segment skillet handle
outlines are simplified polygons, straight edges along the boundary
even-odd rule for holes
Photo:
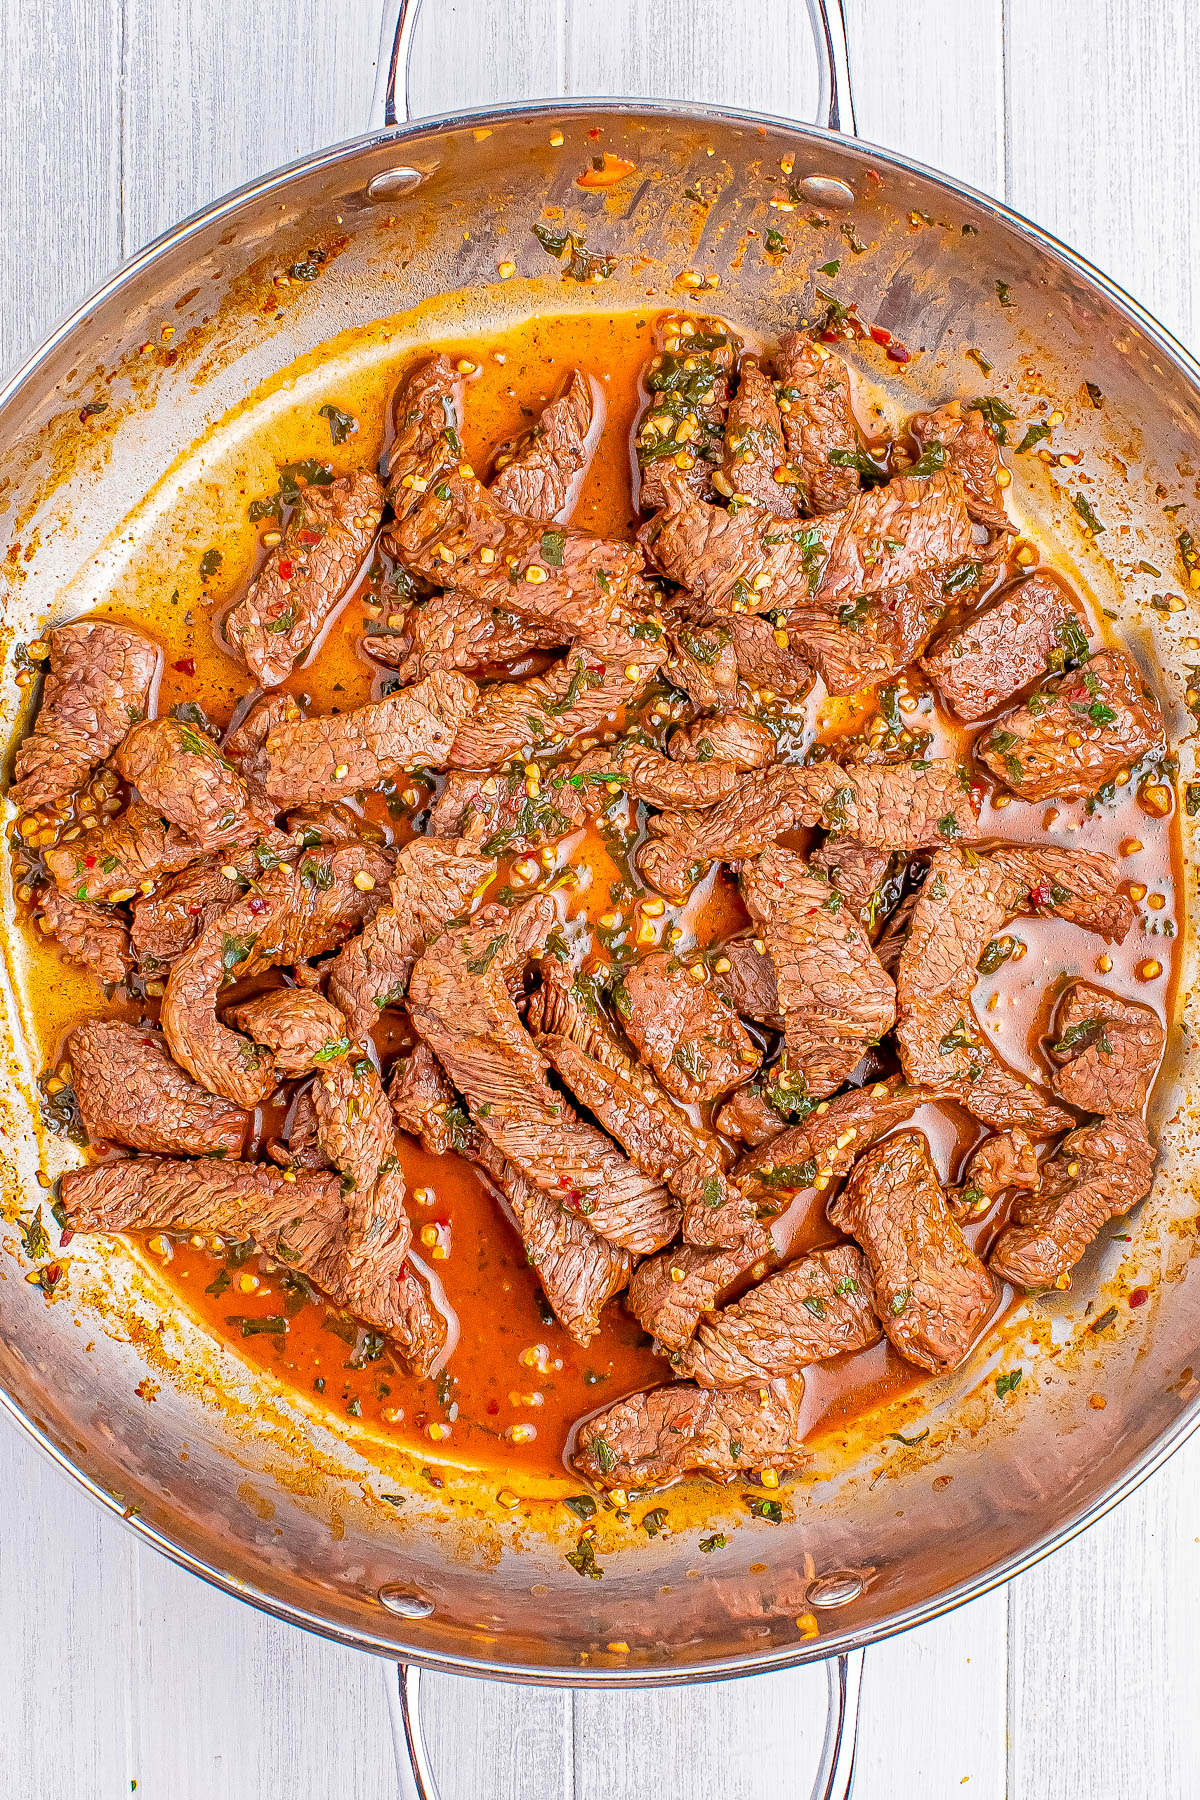
[[[819,79],[817,125],[857,136],[843,5],[843,0],[807,0],[818,65]],[[384,0],[376,83],[369,121],[369,129],[388,129],[410,118],[409,79],[411,48],[421,0]]]
[[[857,1728],[864,1654],[861,1649],[826,1661],[829,1689],[828,1716],[820,1764],[810,1800],[851,1800],[854,1777]],[[430,1763],[420,1719],[420,1690],[422,1670],[416,1665],[400,1663],[395,1688],[388,1690],[398,1775],[400,1800],[440,1800],[440,1791]]]

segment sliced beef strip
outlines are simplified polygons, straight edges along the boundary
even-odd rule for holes
[[[271,731],[284,726],[298,724],[305,716],[304,709],[294,696],[287,693],[269,692],[255,699],[238,722],[225,736],[222,747],[225,757],[237,766],[245,779],[263,786],[268,768],[266,743]]]
[[[904,1358],[936,1373],[952,1369],[962,1362],[995,1304],[997,1291],[983,1264],[966,1243],[948,1209],[923,1133],[908,1129],[873,1147],[857,1162],[841,1195],[830,1209],[830,1222],[856,1239],[865,1251],[875,1288],[875,1302],[885,1333]]]
[[[865,844],[904,852],[976,837],[979,802],[958,763],[937,758],[924,766],[817,763],[809,766],[783,765],[746,773],[740,791],[729,800],[706,811],[663,813],[649,823],[650,837],[637,854],[639,871],[652,886],[672,900],[683,901],[713,861],[737,862],[761,853],[794,828],[820,826]]]
[[[789,1065],[803,1077],[805,1092],[819,1100],[834,1092],[850,1076],[868,1046],[879,1042],[895,1023],[896,999],[892,981],[875,959],[866,931],[834,887],[814,873],[795,852],[775,847],[744,866],[741,876],[742,893],[752,919],[756,922],[774,967]]]
[[[301,1088],[296,1096],[286,1123],[283,1141],[273,1139],[266,1145],[268,1155],[281,1167],[297,1169],[326,1169],[332,1166],[319,1141],[316,1109],[312,1086]]]
[[[762,1055],[726,999],[713,984],[703,961],[687,966],[670,951],[656,951],[627,966],[615,1001],[626,1032],[670,1095],[688,1104],[716,1098],[756,1071]]]
[[[388,1090],[398,1122],[436,1155],[452,1151],[472,1162],[499,1196],[516,1227],[555,1316],[576,1341],[585,1346],[598,1331],[602,1306],[628,1283],[634,1261],[629,1252],[611,1244],[532,1185],[497,1149],[471,1120],[428,1046],[420,1042],[407,1060],[396,1065]]]
[[[851,1089],[816,1107],[805,1119],[782,1130],[740,1158],[734,1168],[735,1178],[756,1202],[762,1214],[783,1212],[796,1194],[811,1189],[828,1194],[831,1187],[840,1182],[863,1151],[922,1106],[943,1097],[943,1090],[906,1084],[899,1076],[893,1076],[867,1086]]]
[[[78,900],[56,888],[45,886],[38,890],[36,901],[39,929],[57,943],[66,957],[89,971],[104,985],[119,985],[129,977],[133,962],[128,931],[120,918],[101,906]]]
[[[235,1161],[175,1160],[141,1156],[68,1172],[61,1179],[62,1202],[74,1230],[110,1232],[174,1229],[243,1240],[249,1237],[291,1271],[306,1274],[329,1299],[398,1342],[417,1374],[429,1374],[444,1350],[448,1325],[434,1306],[425,1283],[403,1254],[383,1253],[352,1266],[345,1255],[345,1206],[335,1171],[284,1171],[267,1165]]]
[[[1163,1053],[1166,1033],[1155,1011],[1084,980],[1075,980],[1065,988],[1059,1000],[1048,1044],[1049,1055],[1057,1066],[1052,1083],[1055,1091],[1072,1105],[1096,1114],[1141,1112]]]
[[[656,352],[646,372],[645,383],[651,397],[635,431],[635,449],[640,475],[639,505],[644,512],[662,505],[662,473],[667,468],[682,476],[703,497],[711,495],[713,471],[721,465],[731,377],[738,356],[739,342],[726,322],[716,317],[673,313],[657,321]]]
[[[773,625],[768,619],[755,614],[730,614],[723,622],[732,638],[739,679],[765,703],[771,698],[802,700],[815,684],[816,676],[799,634],[784,629],[786,614],[776,613],[779,624]]]
[[[385,479],[386,499],[398,521],[419,502],[421,496],[441,472],[456,468],[463,456],[458,431],[463,380],[448,357],[441,353],[413,367],[399,384],[393,404],[395,434],[388,456]]]
[[[1053,1158],[1042,1166],[1042,1184],[1036,1193],[1014,1207],[1013,1222],[1000,1235],[988,1259],[993,1272],[1018,1287],[1037,1289],[1068,1286],[1070,1272],[1107,1221],[1130,1210],[1148,1194],[1153,1180],[1155,1153],[1142,1120],[1134,1114],[1116,1114],[1070,1132]]]
[[[479,691],[467,677],[447,671],[343,714],[322,716],[272,730],[267,741],[268,772],[265,784],[272,799],[282,807],[333,801],[419,767],[431,769],[445,767],[456,734],[477,703]]]
[[[679,1244],[639,1263],[629,1284],[628,1306],[645,1331],[669,1350],[680,1350],[692,1339],[701,1315],[717,1307],[733,1286],[748,1273],[761,1280],[775,1256],[770,1236],[760,1225],[729,1248],[706,1249]]]
[[[115,761],[118,771],[152,810],[179,828],[195,847],[198,857],[249,842],[273,827],[273,808],[260,791],[254,792],[208,734],[195,725],[172,717],[162,717],[134,725],[117,750]]]
[[[537,780],[525,775],[525,764],[514,761],[506,771],[451,771],[430,816],[430,830],[449,837],[474,832],[492,854],[510,854],[537,849],[582,828],[590,811],[598,810],[623,792],[623,780],[609,757],[602,757],[595,765],[612,776],[607,783],[591,773],[593,758],[582,765],[573,759],[558,765]]]
[[[1035,1147],[1027,1131],[1019,1126],[987,1138],[971,1154],[958,1187],[947,1190],[947,1202],[954,1217],[961,1222],[982,1216],[1001,1193],[1011,1190],[1029,1191],[1037,1188],[1041,1179]]]
[[[889,890],[894,881],[898,859],[884,847],[865,845],[845,836],[836,836],[828,839],[810,853],[808,860],[811,868],[824,874],[854,915],[872,936],[877,936],[888,910]]]
[[[1102,650],[1077,669],[1047,681],[1015,709],[1002,715],[976,745],[978,756],[1006,787],[1025,800],[1086,797],[1094,794],[1153,749],[1164,747],[1165,733],[1159,705],[1134,664],[1121,653]]]
[[[792,472],[784,467],[787,458],[780,412],[772,382],[755,357],[745,357],[741,362],[737,391],[729,405],[724,434],[724,453],[720,476],[714,485],[729,496],[744,496],[760,503],[777,517],[795,518],[797,510],[794,480],[776,479],[776,472],[790,478]]]
[[[998,479],[1003,465],[997,440],[978,408],[964,410],[960,401],[953,401],[931,412],[912,416],[907,425],[921,456],[936,455],[933,446],[940,446],[946,467],[961,477],[970,517],[993,533],[1009,533],[1015,530],[1005,510],[1002,486]]]
[[[147,972],[168,966],[193,943],[209,918],[229,905],[242,889],[239,880],[224,876],[220,862],[208,861],[181,871],[148,895],[139,896],[133,901],[130,940],[139,965]]]
[[[713,963],[713,980],[717,988],[732,1004],[740,1016],[782,1031],[784,1021],[774,965],[766,950],[765,940],[752,932],[741,934],[722,945],[720,955]],[[718,966],[723,961],[729,962],[727,970]]]
[[[328,996],[346,1014],[353,1037],[365,1044],[383,1009],[402,1003],[415,960],[427,944],[453,920],[467,917],[498,870],[493,858],[476,855],[461,841],[417,836],[401,848],[391,884],[391,898],[333,960],[329,973]]]
[[[807,1459],[798,1419],[804,1380],[796,1376],[759,1386],[729,1390],[703,1389],[686,1382],[632,1395],[580,1426],[572,1464],[586,1478],[605,1488],[638,1489],[667,1485],[693,1470],[722,1480],[753,1471],[796,1469]]]
[[[1050,576],[1039,572],[1008,587],[995,599],[941,637],[922,657],[922,666],[950,710],[967,723],[977,722],[1053,668],[1054,660],[1087,653],[1087,626],[1077,602],[1067,589]]]
[[[728,620],[706,627],[694,626],[676,619],[668,628],[669,657],[665,672],[672,682],[685,690],[700,713],[723,713],[736,708],[739,671],[732,630]]]
[[[619,765],[624,775],[628,791],[650,806],[678,811],[705,809],[735,796],[743,784],[745,771],[734,762],[715,757],[704,760],[676,762],[649,746],[632,744],[622,754]]]
[[[186,867],[197,858],[196,848],[179,827],[168,823],[142,800],[134,800],[112,820],[94,827],[79,839],[47,850],[45,861],[59,889],[79,900],[113,903],[132,898],[139,890],[147,891],[158,879]]]
[[[367,820],[348,802],[337,801],[327,804],[295,809],[288,813],[286,821],[288,833],[300,847],[311,847],[318,843],[335,844],[361,838],[382,843],[385,837],[381,827]]]
[[[36,723],[16,748],[15,781],[9,795],[18,809],[35,808],[72,792],[112,752],[133,723],[146,716],[162,652],[137,632],[103,621],[85,621],[57,627],[49,632],[49,666]]]
[[[855,1246],[844,1245],[817,1251],[767,1277],[739,1302],[700,1322],[691,1345],[670,1359],[678,1375],[707,1388],[736,1388],[800,1373],[809,1363],[866,1348],[878,1341],[883,1333],[873,1303],[873,1287],[866,1259]]]
[[[276,987],[232,1009],[230,1019],[256,1043],[265,1045],[273,1054],[277,1075],[290,1079],[314,1074],[312,1093],[319,1145],[341,1177],[346,1206],[346,1255],[352,1266],[380,1254],[393,1257],[411,1244],[411,1227],[404,1205],[406,1188],[392,1112],[373,1062],[351,1037],[342,1011],[317,993]]]
[[[793,331],[782,336],[776,356],[779,406],[789,461],[798,478],[802,509],[808,513],[827,514],[847,505],[860,486],[856,463],[861,455],[859,435],[852,408],[848,366],[840,355],[812,338]]]
[[[116,1143],[159,1154],[207,1155],[216,1152],[238,1156],[242,1151],[250,1118],[249,1113],[199,1086],[171,1059],[163,1033],[152,1026],[110,1019],[93,1019],[74,1028],[64,1044],[81,1118],[92,1144]]]
[[[767,727],[743,713],[733,713],[717,718],[701,718],[673,732],[668,742],[667,753],[675,762],[708,764],[714,760],[730,764],[742,771],[766,766],[777,758],[776,739]]]
[[[547,1083],[548,1065],[522,1023],[508,991],[534,956],[541,955],[557,916],[552,899],[543,894],[507,915],[497,909],[469,930],[444,932],[417,961],[409,985],[408,1005],[411,1021],[467,1102],[471,1118],[504,1156],[538,1189],[613,1242],[636,1253],[646,1253],[671,1240],[679,1226],[679,1209],[660,1184],[644,1177],[600,1131],[577,1117],[571,1105]]]
[[[1011,1070],[996,1057],[989,1047],[981,1045],[979,1060],[983,1065],[977,1074],[978,1064],[974,1064],[970,1075],[960,1081],[946,1084],[945,1097],[956,1099],[974,1118],[994,1131],[1005,1131],[1019,1127],[1026,1130],[1035,1140],[1046,1140],[1074,1124],[1074,1116],[1033,1083]]]
[[[273,549],[245,595],[223,616],[222,635],[240,654],[258,685],[269,688],[280,685],[314,642],[351,587],[380,528],[384,492],[376,475],[361,469],[325,485],[310,484],[300,493],[281,543]]]
[[[571,376],[563,394],[544,408],[537,422],[517,438],[500,446],[493,459],[490,493],[497,504],[523,517],[560,523],[567,517],[590,458],[588,441],[592,431],[595,409],[593,390],[587,378],[577,369]]]
[[[221,987],[277,966],[292,966],[340,947],[376,910],[391,868],[380,847],[362,842],[307,851],[296,863],[282,863],[266,871],[247,893],[209,921],[192,946],[174,963],[168,978],[161,1011],[162,1024],[174,1058],[206,1087],[244,1106],[258,1105],[276,1082],[272,1056],[217,1021]],[[355,878],[371,881],[370,888],[360,887]]]
[[[762,1082],[753,1082],[735,1091],[722,1105],[716,1115],[715,1126],[720,1133],[754,1148],[770,1142],[785,1130],[785,1121],[764,1097]]]
[[[1134,918],[1130,902],[1118,893],[1119,871],[1112,859],[1103,853],[1011,844],[980,857],[955,848],[942,850],[933,858],[915,904],[897,974],[898,1023],[895,1033],[902,1065],[909,1081],[933,1083],[978,1077],[990,1055],[969,1003],[982,953],[1007,920],[1020,912],[1048,912],[1120,942]]]
[[[814,602],[799,601],[786,609],[778,635],[812,663],[832,695],[850,695],[894,677],[912,662],[944,619],[946,604],[937,572],[918,571],[901,581],[830,607],[819,594]]]
[[[364,634],[361,647],[376,661],[396,670],[401,684],[410,684],[440,670],[478,670],[512,663],[532,649],[554,649],[564,641],[562,632],[450,589],[412,603],[403,615],[403,623]]]

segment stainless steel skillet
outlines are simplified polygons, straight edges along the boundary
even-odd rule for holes
[[[810,267],[841,255],[837,294],[922,354],[891,385],[906,408],[980,385],[963,349],[977,346],[997,372],[1021,369],[1067,403],[1120,571],[1139,559],[1171,568],[1174,530],[1157,489],[1180,501],[1200,415],[1200,370],[1163,330],[1094,270],[994,201],[852,138],[839,9],[815,7],[828,130],[712,108],[632,102],[551,102],[399,127],[393,99],[416,9],[402,8],[377,130],[243,189],[152,245],[65,323],[0,395],[0,506],[17,556],[6,566],[3,627],[16,640],[36,635],[49,603],[63,617],[120,588],[127,535],[153,529],[144,494],[177,463],[176,483],[192,482],[222,420],[322,344],[336,365],[347,323],[394,318],[393,350],[445,321],[500,320],[570,305],[675,305],[682,271],[721,279],[705,302],[771,332],[803,310]],[[6,1229],[0,1309],[0,1378],[9,1408],[52,1455],[180,1563],[283,1617],[407,1662],[410,1702],[419,1665],[543,1682],[621,1685],[709,1679],[850,1652],[986,1590],[1089,1523],[1155,1466],[1195,1424],[1191,1033],[1176,1044],[1157,1123],[1165,1150],[1158,1188],[1128,1247],[1116,1245],[1002,1354],[1028,1370],[1014,1403],[998,1409],[979,1365],[929,1397],[930,1437],[914,1451],[851,1441],[822,1460],[819,1483],[797,1485],[785,1525],[742,1524],[718,1572],[687,1579],[692,1555],[682,1533],[611,1557],[604,1582],[581,1584],[553,1539],[475,1508],[467,1482],[429,1490],[377,1445],[346,1439],[177,1319],[154,1344],[129,1321],[162,1316],[152,1274],[102,1245],[72,1244],[67,1294],[50,1304],[26,1281],[16,1231]],[[1068,490],[1021,469],[1014,499],[1076,551],[1082,580],[1120,617],[1157,680],[1178,738],[1188,722],[1180,700],[1188,619],[1146,615],[1097,547],[1074,535]],[[60,1148],[41,1142],[29,1061],[29,994],[12,933],[4,998],[11,1059],[0,1093],[10,1199],[21,1206]],[[604,290],[569,293],[527,229],[549,199],[600,247],[627,255]],[[596,144],[634,160],[640,177],[618,206],[581,195],[571,182]],[[822,1792],[846,1790],[854,1662],[833,1662],[836,1705]],[[747,250],[746,230],[783,222],[797,247],[783,267]],[[337,245],[317,281],[273,286],[315,244]],[[684,190],[699,178],[718,192],[700,233]],[[1047,1384],[1029,1347],[1052,1333],[1065,1344]],[[1101,1358],[1083,1314],[1119,1308]],[[80,432],[78,415],[102,391],[110,401],[100,432]],[[153,1410],[132,1397],[149,1365],[163,1389]],[[397,1519],[377,1499],[405,1481],[413,1497]],[[795,1613],[814,1609],[821,1636],[797,1642]],[[11,726],[21,699],[6,665],[2,700]],[[1135,1283],[1153,1294],[1135,1316],[1119,1303]],[[1099,410],[1078,398],[1085,380],[1104,396]]]

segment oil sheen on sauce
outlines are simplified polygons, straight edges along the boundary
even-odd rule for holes
[[[606,1308],[599,1336],[582,1349],[553,1321],[517,1233],[473,1170],[455,1157],[434,1158],[404,1137],[403,1154],[418,1262],[438,1281],[457,1321],[457,1338],[441,1372],[424,1381],[410,1378],[378,1337],[357,1328],[248,1246],[215,1248],[198,1237],[158,1233],[148,1250],[181,1303],[243,1356],[345,1417],[408,1448],[429,1466],[451,1465],[560,1485],[565,1447],[577,1419],[668,1373],[619,1299]],[[220,522],[196,552],[220,551],[219,569],[202,586],[167,565],[100,611],[153,632],[166,652],[157,710],[192,699],[222,728],[248,689],[248,677],[217,643],[211,622],[243,589],[265,554],[262,538],[276,520],[250,521],[249,505],[271,489],[271,468],[314,458],[341,471],[375,464],[390,440],[389,396],[408,365],[438,349],[470,364],[463,436],[466,455],[483,470],[491,447],[522,429],[576,367],[596,378],[606,409],[598,449],[574,507],[572,523],[599,533],[628,537],[639,524],[631,496],[631,438],[645,395],[638,382],[653,345],[653,313],[545,315],[493,338],[442,339],[356,377],[335,366],[323,400],[354,416],[358,427],[338,446],[314,403],[277,414],[241,458],[240,475],[207,510]],[[999,1053],[1018,1071],[1045,1079],[1034,1048],[1046,1030],[1055,984],[1070,975],[1086,975],[1169,1014],[1174,979],[1176,834],[1173,819],[1147,816],[1129,784],[1106,805],[984,802],[982,835],[1107,850],[1117,858],[1126,891],[1137,901],[1137,923],[1123,946],[1111,946],[1055,920],[1018,920],[1008,931],[1024,948],[976,987],[975,1011]],[[613,836],[590,828],[565,841],[532,885],[553,886],[566,917],[621,915],[624,941],[671,943],[683,955],[728,935],[746,921],[734,884],[725,874],[707,877],[688,904],[651,921],[621,889]],[[286,684],[318,713],[355,707],[380,692],[380,673],[358,650],[365,626],[387,625],[389,569],[378,555],[308,661]],[[804,1414],[812,1441],[914,1387],[925,1377],[885,1344],[808,1371]],[[50,1065],[69,1026],[103,1009],[96,990],[28,932],[43,1058]],[[787,741],[797,746],[870,727],[879,699],[869,693],[852,701],[803,702],[788,719]],[[980,1133],[971,1120],[926,1109],[912,1121],[927,1132],[943,1178],[951,1180]],[[774,1228],[781,1253],[835,1241],[820,1196],[802,1196]],[[933,736],[933,755],[961,749],[961,732],[916,682],[899,700],[904,727]],[[367,797],[365,813],[399,842],[418,828],[433,788]],[[401,1015],[392,1015],[377,1044],[385,1058],[408,1043]],[[863,423],[878,430],[886,411],[860,383],[855,400]],[[982,1253],[1004,1223],[995,1213],[966,1232]],[[260,1144],[279,1131],[283,1115],[266,1108],[259,1121]],[[1138,975],[1149,958],[1163,965],[1157,980]],[[594,955],[604,959],[603,930],[593,937]]]

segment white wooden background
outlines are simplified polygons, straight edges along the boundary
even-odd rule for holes
[[[0,1800],[123,1800],[135,1786],[139,1800],[385,1800],[397,1793],[386,1698],[387,1666],[274,1623],[192,1581],[132,1539],[0,1422]],[[379,0],[0,0],[0,367],[11,367],[111,267],[181,215],[256,173],[364,127],[373,79]],[[869,1655],[857,1800],[1190,1800],[1200,1789],[1200,1440],[1103,1524],[1005,1591]],[[1200,159],[1200,21],[1190,0],[847,0],[860,131],[1001,196],[1092,256],[1193,346],[1200,344],[1199,219],[1192,192]],[[825,1683],[813,1672],[626,1699],[430,1680],[431,1730],[448,1800],[734,1800],[807,1795]],[[689,95],[804,116],[815,84],[801,0],[427,0],[414,55],[413,104],[418,113],[556,92]]]

